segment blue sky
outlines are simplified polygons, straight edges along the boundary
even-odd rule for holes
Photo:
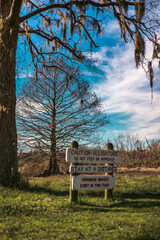
[[[97,67],[99,70],[94,75],[88,71],[84,72],[84,76],[89,80],[91,86],[98,96],[103,99],[103,112],[107,113],[112,125],[107,126],[101,135],[102,141],[112,140],[122,134],[130,133],[134,135],[138,135],[140,139],[144,140],[144,138],[151,139],[156,139],[160,137],[160,80],[155,80],[153,99],[151,99],[151,91],[149,82],[144,71],[141,67],[137,70],[135,67],[134,56],[134,48],[131,43],[123,44],[120,37],[119,28],[115,21],[111,21],[107,27],[106,25],[106,30],[100,39],[95,39],[96,44],[100,47],[97,47],[92,54],[93,58],[98,60]],[[151,57],[152,46],[148,43],[146,55],[147,57]],[[20,88],[21,84],[25,78],[17,80],[17,92]],[[22,77],[26,77],[26,71],[25,70]],[[27,71],[30,75],[30,70]]]
[[[98,96],[103,99],[103,111],[109,115],[112,125],[106,128],[106,132],[102,134],[103,138],[108,139],[113,139],[120,135],[128,133],[139,136],[140,139],[144,140],[145,138],[150,139],[156,139],[160,137],[160,82],[159,75],[157,75],[154,84],[153,100],[151,97],[151,91],[149,81],[146,76],[146,74],[142,68],[136,69],[134,59],[134,48],[132,43],[123,44],[120,40],[119,27],[115,22],[111,22],[103,36],[102,41],[99,39],[100,46],[98,51],[94,52],[93,57],[94,58],[99,60],[97,66],[101,71],[101,75],[97,76],[98,81],[94,81],[92,75],[89,74],[92,80],[92,86]],[[147,58],[151,58],[152,54],[152,45],[147,42],[146,54]],[[157,63],[155,61],[155,69]]]

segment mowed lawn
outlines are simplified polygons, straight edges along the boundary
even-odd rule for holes
[[[32,239],[36,240],[41,239],[74,240],[78,239],[87,240],[112,240],[116,239],[131,240],[156,240],[160,240],[160,176],[140,177],[132,177],[126,176],[120,177],[116,177],[116,187],[114,190],[114,200],[107,204],[104,199],[104,191],[83,191],[79,192],[79,203],[71,206],[68,201],[69,187],[69,176],[48,178],[35,178],[30,180],[30,186],[23,187],[22,189],[15,188],[15,189],[0,187],[0,240],[20,239],[24,239],[28,240]]]

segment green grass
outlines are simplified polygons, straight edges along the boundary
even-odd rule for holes
[[[116,179],[116,187],[114,190],[114,200],[108,204],[104,201],[104,191],[83,191],[79,193],[79,204],[70,206],[68,199],[69,179],[47,178],[38,178],[30,180],[30,187],[23,188],[23,190],[0,187],[0,240],[5,240],[16,239],[14,240],[24,239],[28,240],[32,239],[37,240],[41,239],[74,240],[78,239],[87,240],[135,240],[160,240],[160,177],[144,177],[142,178],[124,177]]]

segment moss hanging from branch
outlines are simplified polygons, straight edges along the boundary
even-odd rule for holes
[[[145,0],[142,0],[140,1],[136,3],[135,2],[135,6],[136,16],[138,20],[141,20],[142,18],[145,14]]]
[[[151,89],[153,89],[153,70],[152,63],[150,60],[148,63],[148,70],[149,74],[150,84]]]
[[[135,61],[137,69],[140,63],[141,57],[142,59],[145,55],[145,42],[138,28],[136,28],[135,44]]]

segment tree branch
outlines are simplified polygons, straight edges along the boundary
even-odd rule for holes
[[[76,1],[78,0],[72,1],[72,0],[66,3],[60,4],[62,3],[58,4],[51,4],[44,7],[42,7],[24,16],[20,17],[20,23],[34,16],[50,9],[61,8],[65,8],[65,9],[69,7],[74,5],[79,6],[89,5],[97,7],[104,7],[115,6],[119,6],[119,3],[115,2],[99,3],[92,0],[80,1]],[[130,3],[125,3],[129,6],[135,6],[136,3],[132,2],[128,2]]]
[[[19,19],[19,14],[22,3],[22,0],[13,0],[9,15],[6,19],[6,21],[8,21],[10,25],[13,25],[13,22],[14,24],[16,19],[20,20]]]
[[[53,37],[50,35],[41,30],[36,30],[28,29],[28,31],[27,29],[28,33],[34,33],[43,38],[47,40],[51,41],[55,40],[56,41],[70,52],[78,59],[80,59],[80,55],[79,57],[78,52],[76,53],[74,49],[68,44],[63,42],[64,41],[59,40],[61,39],[55,36]],[[20,32],[18,33],[21,33],[25,34],[26,32],[26,31],[22,29],[18,31]]]

